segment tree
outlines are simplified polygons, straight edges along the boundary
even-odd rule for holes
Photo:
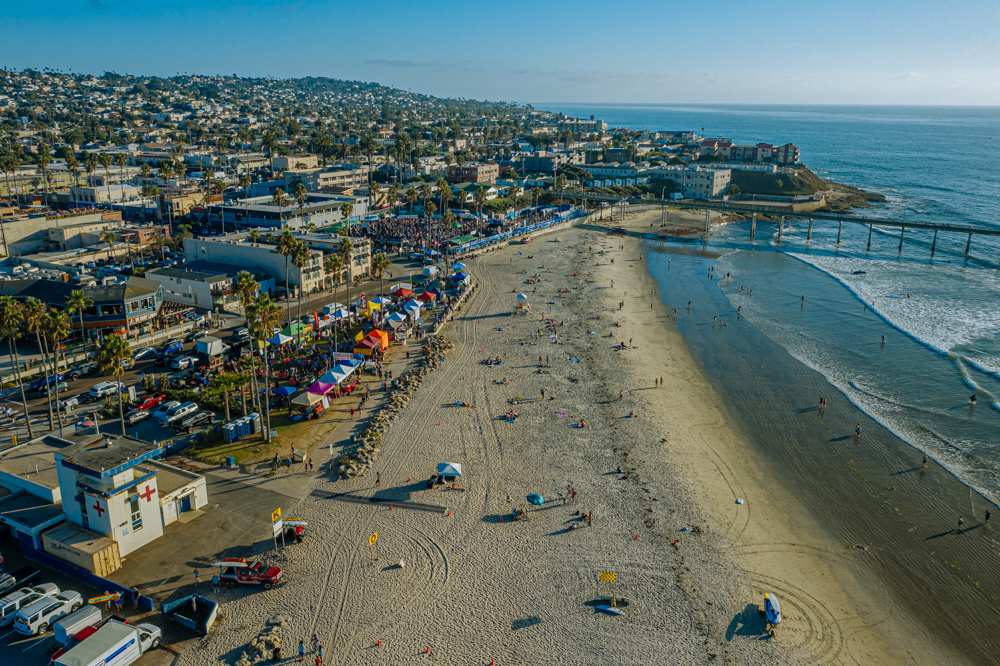
[[[16,383],[19,389],[24,417],[29,439],[34,437],[22,379],[21,380],[19,355],[16,344],[17,338],[21,336],[23,330],[24,316],[22,304],[9,296],[0,296],[0,337],[5,338],[8,344],[8,354],[11,359]]]
[[[415,204],[418,199],[418,193],[416,189],[412,186],[407,189],[406,194],[406,198],[408,205],[408,210],[411,215],[414,209]]]
[[[302,299],[304,292],[304,286],[302,282],[302,277],[304,273],[303,268],[307,265],[311,258],[311,254],[309,249],[305,242],[299,241],[296,245],[292,258],[293,262],[299,270],[299,279],[300,283],[297,296],[298,325],[296,331],[301,330],[302,304]]]
[[[66,311],[71,314],[78,314],[79,320],[81,341],[85,342],[86,340],[83,315],[85,310],[93,305],[93,300],[89,297],[81,290],[73,290],[66,299],[65,303]]]
[[[331,281],[331,286],[335,286],[339,283],[343,269],[342,257],[336,253],[324,254],[324,269],[326,274]]]
[[[353,246],[349,236],[345,233],[342,233],[342,241],[339,253],[341,258],[342,263],[346,268],[347,272],[346,289],[346,305],[350,308],[350,293],[351,281],[353,277],[353,272],[352,268],[353,262]]]
[[[385,271],[391,263],[385,252],[376,252],[372,258],[372,272],[380,281],[380,293],[384,293],[384,285],[383,278]]]
[[[47,321],[47,306],[41,301],[34,297],[28,297],[25,302],[23,311],[24,315],[24,327],[27,332],[35,335],[36,343],[39,354],[42,358],[45,380],[44,384],[49,414],[49,430],[53,430],[55,421],[50,389],[51,377],[49,373],[49,359],[44,339],[45,330]]]
[[[482,186],[478,186],[474,193],[474,200],[477,210],[477,215],[481,214],[483,205],[486,203],[487,197],[487,193],[486,188]]]
[[[350,233],[350,227],[351,221],[350,219],[353,213],[353,204],[344,202],[340,207],[340,210],[342,218],[347,224],[348,236]]]
[[[79,187],[80,182],[79,181],[81,172],[79,163],[74,153],[71,151],[66,154],[65,160],[67,168],[72,176],[74,185],[75,187]],[[74,192],[72,197],[74,208],[76,208],[76,192]]]
[[[260,293],[249,309],[247,321],[251,336],[259,342],[271,336],[274,329],[280,321],[281,315],[279,306],[273,302],[269,294]],[[264,349],[265,373],[264,407],[265,415],[265,441],[270,442],[271,429],[270,424],[270,409],[269,405],[270,385],[270,373],[269,354],[265,345]]]
[[[59,408],[59,360],[64,350],[63,341],[70,335],[71,327],[68,314],[61,310],[49,310],[44,326],[45,333],[50,354],[54,379],[53,384],[53,399],[56,409],[60,435],[63,434],[62,412]]]
[[[299,211],[300,221],[304,216],[304,207],[306,203],[308,195],[306,187],[301,181],[295,184],[294,192],[294,196],[298,206]]]
[[[103,152],[98,155],[97,160],[103,168],[105,173],[105,181],[106,191],[109,204],[111,200],[110,177],[110,168],[112,164],[112,157],[108,152]]]
[[[49,175],[49,165],[51,162],[51,151],[47,144],[41,143],[38,147],[36,161],[42,173],[44,186],[43,195],[45,206],[48,207]]]
[[[108,253],[109,259],[114,259],[114,255],[113,251],[115,238],[115,234],[109,229],[105,229],[100,232],[99,237],[100,242],[106,243],[108,246]]]
[[[235,289],[249,329],[250,323],[251,309],[259,290],[259,286],[255,278],[249,271],[242,270],[237,273],[235,284]],[[250,365],[252,392],[254,406],[258,404],[259,393],[256,387],[256,369],[255,356],[258,348],[255,343],[250,355]]]
[[[103,374],[114,376],[117,386],[121,432],[124,436],[126,432],[124,414],[124,401],[122,393],[122,379],[125,373],[125,365],[131,357],[131,353],[128,344],[120,334],[109,334],[104,337],[98,349],[97,356],[98,365]]]
[[[229,397],[231,392],[241,387],[244,381],[242,376],[237,373],[226,372],[216,374],[212,379],[209,385],[209,393],[221,396],[224,409],[224,417],[227,422],[231,420],[231,414]]]
[[[297,240],[287,228],[280,237],[276,246],[277,252],[285,258],[284,280],[285,284],[285,297],[287,302],[289,291],[289,260],[293,257],[297,244]],[[291,318],[288,310],[290,307],[290,301],[286,308],[286,318]]]
[[[283,189],[279,187],[273,192],[272,197],[272,203],[276,206],[283,206],[287,200],[287,194]]]
[[[438,190],[440,201],[440,206],[443,213],[448,211],[448,203],[452,196],[452,191],[448,182],[443,178],[439,178],[435,185]]]

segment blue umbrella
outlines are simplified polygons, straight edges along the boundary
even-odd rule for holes
[[[530,493],[526,498],[528,502],[534,505],[541,506],[544,504],[544,499],[542,495],[538,493]]]
[[[287,386],[280,386],[274,389],[273,393],[278,396],[287,396],[292,394],[298,391],[295,387]]]

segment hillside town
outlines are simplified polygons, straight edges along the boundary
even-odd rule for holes
[[[779,204],[821,203],[823,193],[752,191],[753,184],[797,182],[804,170],[795,144],[744,144],[691,131],[633,131],[593,118],[572,118],[519,105],[433,98],[373,84],[318,78],[285,80],[206,76],[151,77],[0,70],[0,336],[4,340],[0,448],[0,516],[6,570],[0,589],[0,622],[27,636],[44,636],[59,621],[63,636],[36,655],[61,654],[92,634],[136,641],[135,657],[164,643],[179,644],[210,631],[223,600],[206,588],[279,585],[283,571],[264,556],[303,539],[308,521],[283,517],[273,498],[294,494],[288,469],[311,471],[318,461],[333,480],[364,477],[376,461],[381,432],[425,375],[443,363],[449,343],[437,333],[476,288],[462,260],[556,229],[630,199],[725,201],[747,195]],[[432,483],[453,483],[462,470],[445,465]],[[260,532],[261,515],[272,515],[262,543],[245,535]],[[528,296],[519,293],[515,312],[529,312]],[[161,614],[169,626],[142,623]],[[513,409],[501,417],[512,424],[519,416]],[[135,626],[113,619],[127,613]],[[102,619],[101,604],[115,611]]]

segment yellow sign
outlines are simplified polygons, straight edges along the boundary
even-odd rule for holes
[[[112,593],[109,594],[88,598],[87,603],[90,604],[98,604],[110,601],[116,601],[121,597],[121,593]]]
[[[611,571],[601,571],[598,576],[599,582],[607,584],[613,584],[617,582],[618,573]]]
[[[374,532],[368,537],[368,542],[370,546],[375,546],[377,542],[379,537],[378,532]]]
[[[282,518],[282,508],[278,507],[273,510],[271,515],[272,523],[278,523]]]

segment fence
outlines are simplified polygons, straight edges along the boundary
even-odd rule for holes
[[[32,548],[25,548],[24,552],[28,558],[66,575],[78,580],[102,592],[106,591],[110,593],[118,592],[122,594],[125,601],[137,607],[143,611],[152,611],[155,606],[154,600],[150,597],[143,595],[135,590],[95,574],[69,562],[57,558],[46,552]]]
[[[570,209],[552,217],[537,223],[523,226],[504,232],[472,241],[455,247],[449,250],[449,254],[456,255],[462,255],[482,249],[493,245],[497,245],[519,237],[542,231],[554,226],[568,222],[586,216],[587,212],[574,207]]]

